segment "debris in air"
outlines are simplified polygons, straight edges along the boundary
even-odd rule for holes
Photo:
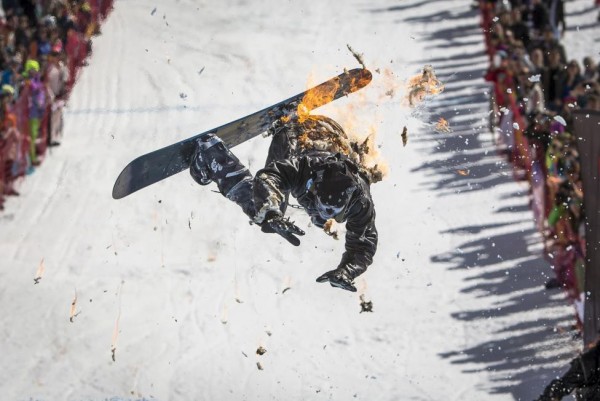
[[[332,237],[336,240],[340,239],[339,238],[339,234],[337,228],[335,219],[330,219],[326,221],[327,222],[323,225],[323,229],[326,234]]]
[[[435,129],[438,132],[451,132],[448,121],[445,119],[441,117],[440,118],[436,124]]]
[[[43,275],[45,271],[44,259],[42,258],[38,267],[34,280],[34,284],[38,284],[42,278]]]
[[[416,75],[409,79],[408,86],[409,91],[407,96],[410,106],[414,106],[415,104],[420,102],[428,95],[435,95],[440,93],[444,90],[444,86],[436,77],[433,67],[430,65],[425,65],[421,74]]]
[[[364,69],[366,69],[365,62],[364,64],[363,54],[358,54],[348,43],[347,46],[348,50],[352,53],[355,58],[359,63],[362,67]]]
[[[361,309],[360,313],[367,312],[373,312],[373,305],[372,301],[367,301],[366,302],[365,297],[363,293],[360,297],[361,303],[360,302]]]
[[[75,293],[75,295],[73,300],[71,304],[70,313],[70,317],[69,319],[72,324],[74,321],[74,319],[79,313],[76,312],[77,294],[76,290]]]

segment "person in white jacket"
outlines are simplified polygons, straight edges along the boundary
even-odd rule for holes
[[[68,69],[61,59],[61,51],[60,47],[55,45],[48,57],[48,64],[46,72],[46,80],[50,103],[50,110],[48,142],[49,146],[56,146],[60,144],[59,140],[62,136],[63,124],[63,110],[65,103],[66,89],[68,78]]]

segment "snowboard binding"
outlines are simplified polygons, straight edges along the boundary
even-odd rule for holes
[[[222,142],[219,137],[213,134],[208,134],[196,139],[197,146],[195,154],[193,156],[190,168],[190,173],[193,179],[200,185],[205,186],[212,182],[210,171],[209,156],[208,152],[210,148]]]

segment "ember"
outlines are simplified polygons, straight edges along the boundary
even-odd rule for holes
[[[451,131],[448,121],[441,117],[440,118],[435,127],[435,130],[438,132],[449,132]]]
[[[410,106],[414,106],[415,104],[420,102],[428,95],[435,95],[440,93],[444,90],[444,86],[437,78],[431,65],[426,65],[423,69],[422,73],[411,78],[407,84],[409,91],[407,96]]]
[[[331,236],[335,239],[337,240],[339,239],[339,235],[337,230],[336,223],[335,219],[330,219],[328,220],[327,220],[323,227],[323,229],[327,235]]]
[[[71,323],[74,321],[74,317],[75,317],[79,314],[77,313],[76,312],[77,294],[76,290],[75,292],[75,295],[73,300],[71,304],[70,313],[70,317],[69,319]]]
[[[44,259],[42,258],[38,267],[34,280],[34,284],[38,284],[40,280],[41,280],[44,273],[45,272]]]

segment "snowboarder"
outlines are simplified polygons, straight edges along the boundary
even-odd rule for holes
[[[377,247],[377,233],[375,225],[375,211],[370,192],[371,177],[368,171],[361,167],[356,153],[357,147],[349,141],[342,128],[332,119],[322,116],[310,116],[303,120],[293,118],[286,122],[278,121],[267,132],[273,137],[264,168],[253,177],[249,171],[215,134],[204,135],[197,140],[197,149],[191,163],[190,172],[195,181],[201,185],[207,185],[214,180],[222,195],[240,206],[245,214],[266,233],[277,233],[293,245],[298,246],[304,231],[284,217],[290,193],[310,216],[314,225],[322,228],[330,218],[346,224],[346,249],[337,268],[327,272],[317,278],[317,282],[329,282],[332,286],[355,292],[353,280],[364,272],[371,263]]]

